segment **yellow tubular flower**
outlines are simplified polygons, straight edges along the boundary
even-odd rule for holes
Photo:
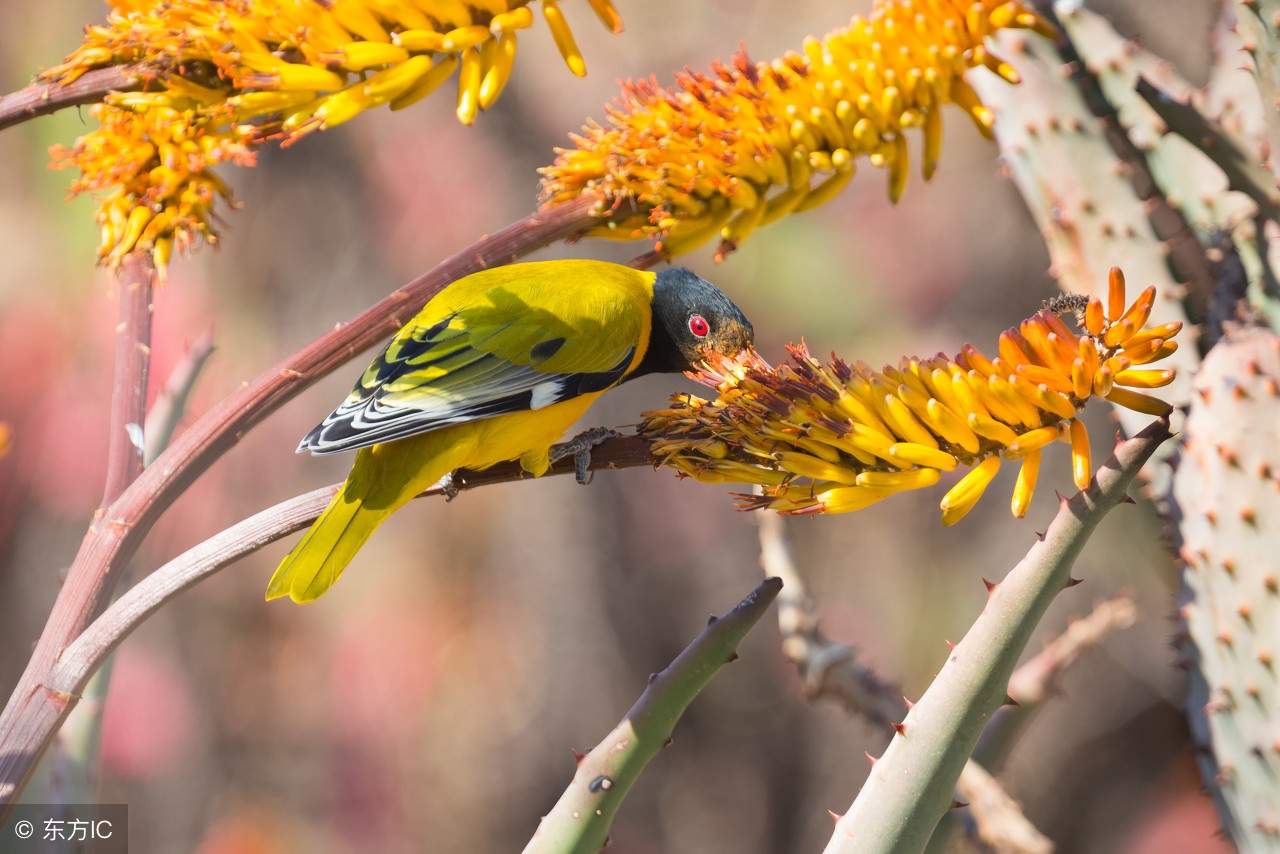
[[[1016,483],[1011,503],[1011,512],[1017,518],[1023,518],[1027,511],[1037,483],[1041,457],[1041,452],[1037,450],[1028,454],[1023,460]]]
[[[944,526],[954,525],[970,511],[981,497],[1001,466],[1000,456],[994,455],[987,458],[977,465],[969,472],[945,495],[940,503],[940,507],[943,512],[942,521]]]
[[[216,242],[215,199],[230,195],[209,167],[228,160],[252,166],[254,148],[272,139],[287,145],[309,133],[336,126],[381,103],[400,110],[439,87],[460,64],[457,115],[465,125],[494,103],[510,76],[516,50],[516,32],[535,23],[529,0],[112,0],[107,25],[87,27],[83,45],[41,78],[66,85],[90,69],[123,63],[140,65],[151,79],[145,92],[114,93],[90,109],[102,126],[79,139],[73,148],[53,151],[54,165],[81,170],[72,192],[111,190],[97,216],[103,232],[98,257],[114,268],[130,250],[150,251],[162,269],[174,248],[185,251],[199,241]],[[556,0],[546,0],[543,10],[570,69],[580,77],[586,69]],[[610,0],[588,0],[606,27],[619,32],[622,24]]]
[[[919,127],[924,135],[924,178],[932,176],[941,146],[941,106],[951,102],[963,108],[987,135],[993,120],[962,76],[969,69],[983,64],[1017,82],[1011,68],[990,55],[984,37],[1004,28],[1031,28],[1050,35],[1053,28],[1019,0],[876,0],[869,17],[856,16],[848,27],[804,42],[803,51],[757,65],[741,51],[727,64],[715,62],[708,73],[678,74],[676,88],[661,88],[654,79],[627,82],[606,127],[592,121],[544,172],[543,201],[548,206],[589,194],[600,198],[600,213],[611,220],[590,233],[624,240],[655,234],[666,257],[685,252],[718,235],[721,240],[718,258],[733,249],[758,226],[827,201],[851,180],[858,155],[889,172],[889,197],[896,201],[905,188],[909,169],[906,130]],[[577,50],[557,33],[557,42],[572,68]],[[555,32],[558,10],[553,2],[542,7]]]
[[[803,346],[791,346],[789,361],[775,369],[754,352],[706,364],[695,378],[719,393],[712,401],[684,394],[673,398],[668,409],[646,413],[640,429],[660,463],[699,480],[761,485],[762,494],[739,496],[743,508],[768,508],[790,513],[831,513],[858,510],[897,492],[931,486],[959,465],[971,468],[942,498],[943,523],[954,524],[975,505],[1005,459],[1021,462],[1010,509],[1017,518],[1026,513],[1035,490],[1043,451],[1057,440],[1070,442],[1073,478],[1078,488],[1087,489],[1093,475],[1088,435],[1077,414],[1092,397],[1149,414],[1166,414],[1169,405],[1134,388],[1157,388],[1174,379],[1172,371],[1115,367],[1155,361],[1171,352],[1180,324],[1160,326],[1157,337],[1134,327],[1134,317],[1144,317],[1154,293],[1146,291],[1126,311],[1123,282],[1117,271],[1108,309],[1097,299],[1079,299],[1062,310],[1076,311],[1082,330],[1073,332],[1051,306],[1000,336],[999,357],[991,359],[969,344],[956,357],[906,358],[877,372],[865,363],[817,362]]]

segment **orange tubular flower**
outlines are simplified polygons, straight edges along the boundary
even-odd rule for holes
[[[219,196],[229,199],[226,187],[208,168],[225,160],[251,166],[254,147],[272,139],[287,144],[310,132],[339,125],[371,107],[386,104],[393,110],[407,107],[439,88],[458,68],[458,119],[468,125],[496,100],[512,72],[517,32],[535,24],[529,0],[115,0],[106,26],[88,26],[83,45],[41,78],[67,84],[92,68],[124,63],[139,65],[155,78],[144,92],[114,93],[90,109],[102,126],[79,139],[72,149],[55,148],[54,165],[82,170],[71,191],[116,189],[104,201],[97,217],[102,227],[101,259],[113,268],[133,249],[151,251],[162,271],[174,248],[216,239],[216,220],[210,207]],[[556,0],[542,0],[542,12],[570,70],[581,77],[586,68]],[[622,26],[610,0],[589,0],[601,20],[616,33]]]
[[[601,197],[601,213],[612,216],[592,234],[629,240],[647,234],[660,236],[660,250],[669,258],[720,235],[720,258],[757,228],[791,212],[812,208],[834,197],[851,179],[859,155],[889,170],[889,196],[896,201],[904,189],[909,171],[905,130],[919,127],[924,135],[923,174],[927,181],[934,171],[941,147],[941,105],[955,102],[988,134],[994,119],[962,77],[968,69],[984,65],[1014,83],[1019,78],[1012,68],[988,52],[983,39],[1001,29],[1022,27],[1052,34],[1052,27],[1018,0],[877,0],[869,17],[855,17],[849,27],[803,43],[803,54],[791,53],[772,62],[753,64],[742,51],[729,64],[715,63],[709,75],[692,72],[677,76],[677,89],[663,89],[653,79],[627,83],[616,107],[609,109],[609,126],[590,123],[544,172],[544,204],[554,204],[590,193]],[[619,211],[637,211],[619,224]]]
[[[741,497],[741,506],[795,513],[857,511],[898,491],[933,486],[943,473],[965,465],[973,468],[942,498],[943,523],[950,526],[971,510],[1006,459],[1022,465],[1011,504],[1014,516],[1024,516],[1035,488],[1043,449],[1057,440],[1070,443],[1076,485],[1086,489],[1092,475],[1087,433],[1076,413],[1094,396],[1142,412],[1165,414],[1169,406],[1133,388],[1154,388],[1172,381],[1173,371],[1131,369],[1172,355],[1180,323],[1141,332],[1154,300],[1155,288],[1147,288],[1126,311],[1123,274],[1113,268],[1109,311],[1096,299],[1064,298],[1000,336],[999,355],[991,360],[969,344],[956,357],[906,358],[877,372],[862,362],[821,364],[802,347],[790,347],[791,361],[774,369],[755,353],[707,364],[695,378],[719,392],[714,401],[683,394],[672,398],[670,409],[647,413],[640,429],[661,463],[702,481],[758,484],[763,494]],[[1083,329],[1072,332],[1056,312],[1077,312]]]

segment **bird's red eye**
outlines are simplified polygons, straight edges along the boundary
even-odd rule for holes
[[[704,338],[709,334],[710,328],[708,323],[702,316],[695,314],[690,317],[688,322],[689,328],[693,335],[699,338]]]

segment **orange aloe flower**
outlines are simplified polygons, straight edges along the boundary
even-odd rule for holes
[[[466,125],[496,100],[511,74],[519,31],[535,23],[528,0],[134,0],[113,0],[107,25],[87,27],[84,44],[41,78],[68,84],[89,69],[116,64],[136,64],[153,78],[144,91],[113,93],[90,111],[102,124],[71,147],[54,149],[54,166],[81,169],[72,192],[111,190],[97,214],[103,232],[98,256],[113,268],[134,248],[152,252],[162,270],[175,247],[183,250],[198,240],[217,241],[213,203],[229,191],[208,167],[227,160],[251,166],[254,147],[272,139],[287,145],[306,134],[348,121],[366,109],[387,103],[394,111],[418,102],[458,72],[457,116]],[[571,72],[585,75],[584,61],[556,0],[541,0],[541,11]],[[588,0],[602,21],[616,33],[623,26],[610,0]]]
[[[849,27],[804,42],[803,51],[756,65],[741,51],[727,64],[713,63],[710,74],[691,72],[677,76],[677,88],[665,89],[652,79],[626,83],[606,126],[591,122],[544,172],[543,203],[550,205],[596,193],[610,219],[590,234],[625,239],[657,234],[666,257],[685,252],[718,235],[721,241],[718,260],[760,226],[788,214],[818,206],[836,195],[851,179],[860,155],[889,171],[889,197],[896,201],[905,187],[909,167],[905,131],[920,127],[924,138],[923,173],[927,180],[936,168],[942,137],[941,105],[953,103],[965,110],[988,136],[994,120],[962,75],[981,65],[1016,83],[1019,75],[985,47],[986,36],[1005,28],[1029,28],[1050,35],[1053,27],[1018,0],[877,0],[869,17],[856,16]]]
[[[1155,389],[1173,381],[1174,371],[1142,367],[1174,353],[1180,322],[1143,330],[1154,302],[1155,287],[1148,288],[1126,309],[1124,275],[1113,267],[1107,308],[1097,298],[1064,297],[999,337],[998,356],[990,359],[970,344],[954,357],[907,358],[878,372],[862,362],[819,364],[803,346],[790,348],[791,361],[774,369],[755,353],[709,364],[694,378],[719,391],[714,401],[679,394],[666,410],[646,413],[640,430],[662,463],[698,480],[761,485],[762,495],[740,496],[743,508],[770,508],[789,513],[845,512],[862,509],[897,492],[936,485],[944,471],[972,467],[942,498],[943,524],[954,524],[974,507],[1005,459],[1021,465],[1012,501],[1014,516],[1024,516],[1034,492],[1043,450],[1057,440],[1070,444],[1075,484],[1086,489],[1092,476],[1088,436],[1077,412],[1091,399],[1098,398],[1141,412],[1164,415],[1169,405],[1137,389]],[[1072,331],[1057,312],[1078,312],[1081,331]]]

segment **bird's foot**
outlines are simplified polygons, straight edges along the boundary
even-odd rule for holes
[[[451,472],[443,476],[438,483],[442,493],[445,497],[446,502],[450,502],[460,494],[460,490],[454,481],[454,473]]]
[[[609,428],[598,427],[587,430],[567,442],[554,445],[550,451],[550,458],[552,462],[572,456],[575,462],[575,477],[579,484],[586,485],[590,483],[594,473],[590,470],[591,450],[610,438],[620,438],[622,434]]]

